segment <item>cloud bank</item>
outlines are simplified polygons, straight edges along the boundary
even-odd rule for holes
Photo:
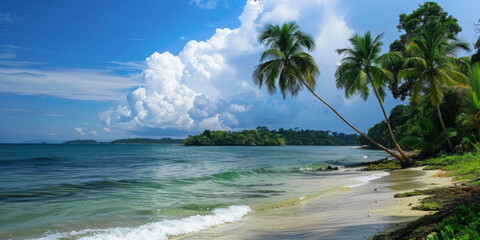
[[[68,99],[83,100],[106,101],[117,101],[121,100],[128,90],[140,84],[135,78],[119,76],[107,71],[79,69],[64,69],[50,70],[22,68],[4,68],[0,67],[0,92],[12,93],[24,95],[39,95],[50,96]]]
[[[312,33],[317,43],[317,49],[313,54],[321,67],[322,75],[332,76],[338,59],[333,49],[344,47],[353,32],[343,20],[343,15],[336,10],[334,1],[303,1],[271,0],[260,1],[248,0],[240,17],[240,26],[234,29],[218,28],[213,36],[204,41],[189,41],[180,53],[175,55],[168,52],[154,53],[146,59],[146,66],[141,75],[145,85],[137,88],[128,94],[125,100],[117,106],[101,114],[101,118],[108,129],[115,128],[134,131],[141,129],[176,129],[180,131],[198,131],[204,129],[231,129],[254,126],[258,124],[267,124],[271,121],[280,124],[294,122],[299,111],[311,108],[311,106],[303,104],[305,96],[285,102],[278,96],[269,96],[264,89],[260,90],[251,82],[251,73],[263,48],[256,40],[258,33],[266,23],[280,24],[286,21],[296,20],[305,32]],[[319,82],[318,92],[326,94],[327,98],[336,98],[337,91],[332,80],[328,83]],[[194,1],[197,5],[206,1]]]

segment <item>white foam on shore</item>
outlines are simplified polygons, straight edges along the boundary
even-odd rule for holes
[[[370,181],[381,178],[382,177],[387,176],[390,174],[387,172],[380,172],[365,176],[360,176],[349,179],[356,182],[357,183],[350,185],[345,185],[345,187],[355,188],[356,187],[362,186],[369,183]]]
[[[237,221],[249,213],[252,209],[248,206],[242,205],[236,205],[226,208],[216,208],[211,215],[197,215],[175,220],[166,220],[147,224],[136,227],[123,227],[104,229],[87,229],[80,231],[74,231],[67,233],[56,233],[38,239],[45,240],[50,240],[66,238],[73,238],[85,240],[122,240],[126,239],[163,240],[168,239],[168,237],[204,230],[221,224]]]

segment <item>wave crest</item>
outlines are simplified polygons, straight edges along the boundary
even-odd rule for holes
[[[251,211],[251,207],[244,205],[234,205],[227,208],[218,208],[213,211],[211,215],[199,215],[191,216],[186,218],[149,223],[138,227],[130,227],[103,229],[88,229],[80,231],[73,231],[69,233],[60,233],[52,234],[42,238],[38,240],[50,240],[66,238],[74,238],[84,240],[95,240],[99,239],[108,240],[138,239],[153,240],[163,240],[169,237],[203,230],[226,223],[237,221],[246,215]]]

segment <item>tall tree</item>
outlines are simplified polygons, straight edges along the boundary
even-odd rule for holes
[[[406,51],[405,46],[410,39],[420,34],[422,28],[429,29],[435,29],[436,31],[443,32],[449,37],[454,37],[463,29],[457,24],[457,19],[445,12],[441,6],[434,2],[428,1],[421,5],[409,14],[401,14],[399,17],[399,23],[397,27],[400,32],[405,32],[401,36],[390,45],[390,51],[398,51],[405,55]],[[394,97],[404,100],[412,94],[413,86],[415,82],[415,79],[405,79],[400,86],[398,81],[393,81],[390,88]],[[403,63],[402,61],[397,63],[390,63],[385,67],[395,75],[402,69]]]
[[[480,64],[476,62],[470,69],[468,73],[469,83],[470,88],[468,88],[468,91],[463,91],[462,95],[465,94],[466,106],[461,114],[457,117],[457,121],[459,121],[465,125],[472,126],[476,128],[478,135],[478,139],[480,139]]]
[[[358,133],[378,147],[398,159],[402,159],[402,157],[378,143],[374,141],[365,134],[356,128],[341,115],[329,104],[314,92],[316,84],[316,78],[320,73],[319,69],[312,56],[303,50],[306,49],[310,51],[314,49],[314,42],[312,38],[301,31],[295,22],[288,22],[281,26],[277,25],[267,25],[258,37],[259,41],[265,45],[267,49],[261,54],[260,64],[256,66],[252,76],[254,81],[260,88],[265,84],[270,94],[274,94],[277,90],[277,85],[284,99],[287,94],[297,95],[299,91],[305,87],[316,97],[329,108],[348,125]]]
[[[471,62],[474,63],[480,62],[480,35],[477,39],[476,43],[474,45],[474,49],[477,51],[472,55],[471,59]],[[478,22],[479,23],[474,23],[475,30],[479,35],[480,33],[480,18]]]
[[[337,53],[343,56],[341,63],[337,69],[335,75],[337,88],[344,89],[346,98],[350,98],[356,95],[360,95],[365,101],[370,93],[369,85],[374,93],[377,99],[385,119],[386,124],[392,140],[397,150],[401,155],[403,159],[399,159],[403,165],[409,166],[413,165],[412,159],[403,152],[395,137],[383,105],[385,94],[385,88],[394,78],[392,73],[381,66],[388,62],[397,62],[403,57],[397,52],[390,52],[382,55],[380,54],[383,43],[381,40],[383,33],[372,39],[371,33],[367,32],[363,37],[356,34],[348,40],[352,47],[350,48],[337,49]]]
[[[430,97],[431,103],[435,106],[443,131],[447,131],[440,109],[440,104],[443,100],[444,92],[445,87],[459,86],[467,82],[467,77],[461,72],[456,70],[458,61],[463,60],[455,58],[456,52],[461,49],[469,51],[468,44],[460,41],[453,36],[449,35],[434,28],[422,28],[421,33],[417,36],[412,38],[408,44],[406,53],[407,57],[404,63],[405,69],[398,72],[398,79],[416,79],[412,91],[411,101],[419,101],[422,93],[428,93]],[[448,138],[448,144],[453,151],[453,146]]]

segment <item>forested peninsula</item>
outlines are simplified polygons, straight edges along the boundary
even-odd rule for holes
[[[206,130],[202,133],[198,135],[190,136],[185,140],[184,144],[187,146],[193,145],[206,146],[210,146],[214,145],[223,146],[231,145],[238,146],[272,146],[295,145],[357,145],[357,139],[358,135],[354,134],[348,134],[318,130],[308,130],[290,129],[286,130],[282,128],[278,130],[270,130],[264,126],[260,126],[253,130],[246,130],[234,132],[232,131],[216,131]]]

